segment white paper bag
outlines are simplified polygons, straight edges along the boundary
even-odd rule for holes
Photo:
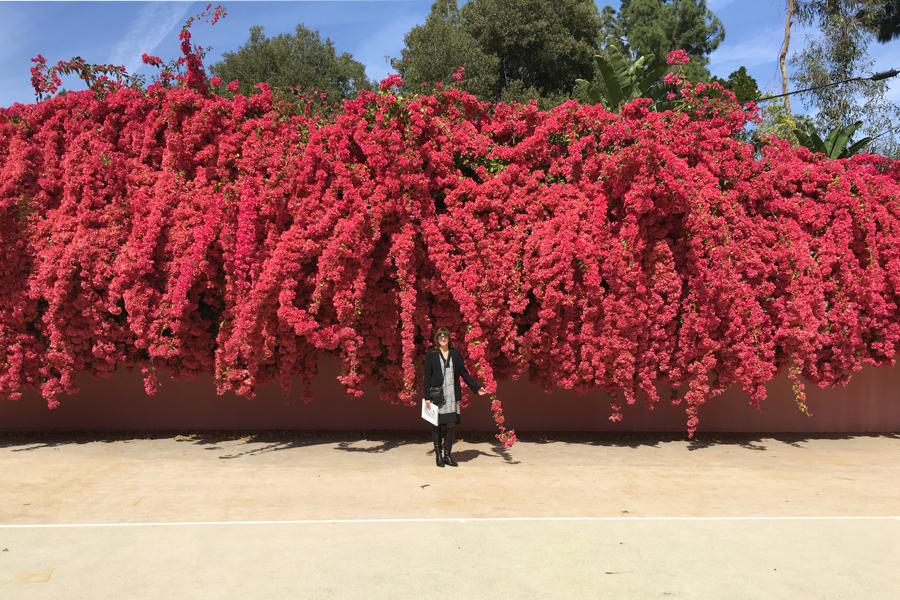
[[[432,403],[430,409],[428,408],[428,404],[424,399],[422,402],[422,418],[434,425],[438,425],[438,407]]]

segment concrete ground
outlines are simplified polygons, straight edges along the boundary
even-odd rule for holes
[[[378,434],[263,436],[75,436],[68,439],[0,438],[0,599],[51,599],[406,598],[530,598],[841,599],[897,599],[900,590],[900,435],[834,437],[708,437],[690,442],[676,436],[552,437],[529,436],[508,451],[484,436],[463,433],[454,453],[460,467],[437,469],[426,436]]]

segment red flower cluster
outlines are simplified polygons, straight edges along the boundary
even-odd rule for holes
[[[39,54],[30,61],[36,64],[30,69],[31,75],[31,81],[38,100],[42,100],[45,95],[49,96],[56,94],[62,84],[61,75],[76,74],[92,89],[99,95],[125,85],[140,86],[143,82],[143,77],[138,75],[131,75],[127,73],[125,67],[113,65],[98,65],[86,63],[81,57],[75,57],[68,61],[60,61],[52,67],[47,67],[46,59]],[[144,54],[144,61],[155,58]]]
[[[685,50],[681,49],[670,51],[667,57],[667,64],[674,65],[680,65],[687,64],[690,60]]]
[[[876,156],[832,161],[775,141],[755,160],[752,148],[735,138],[749,116],[719,87],[683,89],[678,110],[651,113],[647,100],[635,100],[618,115],[572,101],[545,113],[533,105],[487,105],[455,88],[411,99],[365,92],[330,117],[275,100],[270,90],[229,99],[207,94],[199,84],[143,91],[123,87],[101,97],[84,91],[0,110],[0,393],[16,397],[21,389],[39,388],[52,407],[62,392],[76,392],[75,374],[109,377],[117,368],[143,368],[150,393],[159,369],[181,379],[213,373],[220,393],[228,389],[252,398],[258,386],[277,379],[286,391],[298,376],[308,401],[318,354],[332,354],[344,364],[340,381],[356,396],[366,380],[381,386],[385,401],[412,403],[416,397],[419,363],[435,326],[448,326],[490,394],[498,381],[524,374],[549,392],[555,385],[581,392],[623,390],[628,404],[642,393],[650,410],[658,400],[655,380],[681,389],[692,434],[701,404],[730,385],[741,385],[756,406],[765,398],[765,384],[783,369],[820,386],[842,385],[865,364],[892,365],[900,340],[900,166]],[[505,444],[515,442],[515,432],[505,430],[499,401],[491,404]]]
[[[142,62],[149,65],[158,67],[162,67],[165,63],[158,57],[154,56],[143,53],[142,56]]]
[[[381,92],[392,92],[396,93],[403,85],[400,75],[396,74],[393,74],[380,81],[379,88]],[[424,81],[422,85],[426,85]]]
[[[493,413],[493,417],[497,426],[500,431],[496,436],[507,449],[516,443],[517,439],[514,430],[507,430],[504,425],[505,419],[501,403],[498,399],[494,398],[491,406]]]

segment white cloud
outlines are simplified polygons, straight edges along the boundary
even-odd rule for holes
[[[784,27],[770,27],[760,33],[756,36],[736,44],[723,44],[709,56],[711,70],[716,70],[740,66],[750,67],[763,64],[776,62],[782,45],[784,34]]]
[[[176,28],[186,20],[186,16],[191,6],[191,2],[152,2],[142,8],[125,35],[113,48],[110,60],[110,64],[124,65],[129,73],[134,73],[142,66],[141,55],[145,53],[150,53]]]

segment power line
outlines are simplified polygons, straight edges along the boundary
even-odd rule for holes
[[[857,77],[833,83],[824,84],[801,90],[796,90],[784,94],[762,97],[755,102],[760,102],[768,100],[780,98],[796,94],[809,92],[850,82],[867,80],[875,82],[894,77],[900,74],[900,70],[894,69],[877,73],[868,77]]]
[[[870,141],[870,143],[880,138],[885,135],[894,131],[900,130],[900,125],[898,125],[889,128],[882,132],[872,137]]]

